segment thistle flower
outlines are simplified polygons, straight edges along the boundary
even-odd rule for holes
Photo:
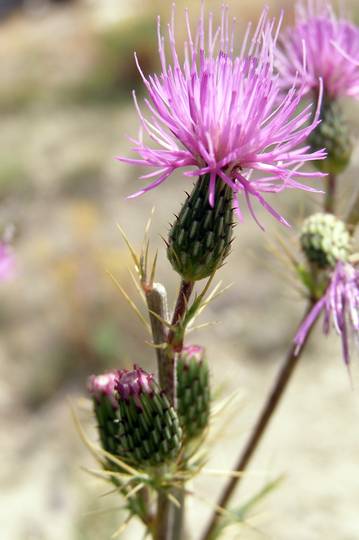
[[[269,20],[266,8],[261,15],[255,32],[251,35],[251,24],[247,28],[238,55],[234,51],[235,19],[231,25],[227,8],[223,7],[220,27],[213,29],[213,14],[209,15],[207,36],[205,29],[203,2],[196,36],[192,35],[188,13],[186,10],[187,40],[184,46],[184,63],[180,61],[175,40],[174,11],[168,32],[171,60],[167,61],[163,36],[158,21],[158,39],[162,73],[146,77],[136,61],[149,97],[145,102],[150,118],[143,114],[134,95],[135,105],[143,128],[133,150],[140,156],[136,158],[118,157],[121,161],[154,169],[140,178],[152,181],[131,197],[140,195],[159,186],[176,170],[186,168],[184,176],[209,176],[208,196],[210,205],[214,207],[217,183],[224,183],[232,189],[237,215],[242,219],[238,196],[244,195],[250,213],[256,219],[252,205],[253,198],[280,222],[287,225],[286,220],[264,199],[263,194],[277,193],[287,188],[317,191],[297,180],[302,177],[318,177],[321,173],[298,170],[306,162],[325,158],[324,151],[309,152],[309,146],[301,146],[318,123],[318,112],[313,115],[311,103],[300,112],[296,113],[302,97],[302,90],[296,88],[296,80],[285,96],[281,96],[281,85],[275,72],[274,61],[280,21],[276,29],[274,20]],[[148,145],[141,136],[144,130],[154,143]]]
[[[298,354],[311,327],[322,312],[324,313],[324,319],[323,330],[326,335],[330,332],[331,323],[341,338],[342,343],[343,357],[347,367],[350,362],[349,337],[350,329],[357,337],[359,330],[359,271],[351,264],[339,261],[336,266],[331,276],[330,282],[325,293],[320,300],[318,300],[304,321],[295,337],[296,353]]]
[[[308,217],[304,222],[302,226],[300,239],[301,247],[309,262],[322,269],[329,268],[334,268],[338,261],[346,261],[350,255],[352,246],[351,237],[345,223],[332,214],[319,212]]]
[[[14,258],[8,246],[4,243],[0,241],[0,282],[10,279],[14,275],[15,271],[15,263]]]
[[[118,375],[118,371],[111,371],[101,375],[90,375],[88,382],[88,390],[95,400],[100,401],[103,397],[107,398],[115,409],[118,407],[118,401],[116,396],[115,391]]]
[[[319,79],[322,79],[324,94],[328,99],[336,99],[344,96],[359,97],[359,28],[345,19],[336,17],[329,2],[325,0],[309,0],[306,4],[302,1],[296,4],[296,25],[292,28],[288,28],[283,34],[280,40],[282,49],[277,54],[279,70],[281,74],[282,83],[285,88],[290,88],[293,84],[304,85],[303,92],[310,93],[317,93],[319,89]]]
[[[175,459],[180,449],[182,440],[182,433],[177,415],[164,393],[160,391],[152,375],[135,366],[133,370],[122,370],[99,376],[92,376],[89,381],[89,391],[93,395],[95,412],[98,422],[101,442],[105,450],[138,467],[148,467],[161,465],[168,461]]]
[[[192,439],[201,435],[208,425],[210,412],[210,397],[209,368],[205,356],[205,351],[203,347],[196,345],[191,345],[183,348],[177,360],[177,389],[178,413],[186,440]]]

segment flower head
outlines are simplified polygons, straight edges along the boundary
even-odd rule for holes
[[[210,394],[209,367],[205,355],[205,350],[202,346],[196,345],[190,345],[184,347],[178,356],[177,361],[177,410],[186,441],[187,440],[200,436],[208,426],[210,413]]]
[[[187,38],[184,47],[184,63],[180,61],[175,39],[174,14],[168,28],[168,35],[171,59],[166,58],[164,39],[158,22],[158,37],[162,74],[146,76],[138,66],[149,96],[145,101],[149,118],[143,114],[134,95],[135,104],[140,118],[142,129],[133,149],[140,157],[132,158],[118,157],[120,161],[149,167],[153,170],[140,178],[152,181],[133,196],[142,194],[160,185],[176,170],[185,168],[184,176],[209,176],[209,201],[212,207],[215,201],[216,185],[220,181],[230,186],[234,195],[234,205],[241,220],[241,213],[237,196],[244,195],[250,212],[255,218],[252,206],[252,197],[282,223],[288,224],[268,203],[262,194],[276,193],[290,187],[311,191],[315,190],[299,182],[297,178],[319,176],[321,173],[298,170],[306,162],[325,158],[325,151],[310,152],[304,141],[318,124],[318,114],[313,115],[312,104],[307,105],[301,112],[296,113],[303,92],[294,84],[283,97],[280,81],[275,73],[274,61],[280,21],[276,29],[274,20],[269,20],[266,8],[262,13],[254,34],[249,24],[238,54],[234,51],[235,21],[230,22],[227,8],[223,7],[220,27],[214,29],[213,14],[209,15],[208,32],[205,28],[203,4],[196,35],[192,34],[188,14],[186,10]],[[144,141],[142,131],[150,137],[151,144]]]
[[[91,375],[89,378],[87,387],[89,392],[94,398],[95,400],[100,401],[102,397],[107,397],[115,409],[118,405],[118,400],[115,391],[118,378],[118,371],[112,371],[107,373],[99,375]]]
[[[325,0],[309,0],[305,5],[304,0],[296,4],[296,25],[292,28],[288,28],[281,37],[282,52],[278,51],[278,65],[283,85],[287,88],[292,86],[295,81],[299,84],[304,84],[304,92],[317,92],[319,87],[319,77],[323,82],[324,94],[331,99],[346,96],[359,97],[359,28],[345,19],[336,17],[329,2]]]
[[[358,335],[359,329],[359,270],[350,264],[339,260],[331,276],[330,282],[325,293],[320,300],[318,300],[302,324],[294,340],[298,353],[304,343],[310,329],[320,314],[324,312],[324,320],[323,329],[325,334],[329,334],[331,323],[341,338],[344,361],[348,366],[350,362],[349,335],[350,329],[356,335]]]
[[[136,403],[140,406],[139,396],[144,393],[149,395],[153,394],[154,377],[152,374],[148,373],[138,366],[134,366],[134,370],[119,370],[116,382],[116,390],[118,391],[119,399],[127,400],[131,396],[135,398]]]
[[[345,223],[332,214],[319,212],[308,217],[304,222],[301,229],[300,243],[303,251],[308,261],[313,264],[322,269],[333,268],[339,260],[346,261],[350,255],[352,246],[351,237]]]
[[[103,448],[107,451],[136,466],[144,467],[161,465],[167,461],[172,460],[178,455],[182,442],[182,432],[176,412],[156,383],[153,375],[135,365],[133,370],[119,370],[96,376],[92,376],[89,380],[88,388],[93,397],[94,409],[98,424],[100,438]]]
[[[0,282],[9,279],[14,276],[15,270],[15,262],[14,257],[9,248],[6,244],[0,241]]]

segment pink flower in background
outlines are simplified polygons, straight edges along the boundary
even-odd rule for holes
[[[324,313],[324,322],[323,329],[325,334],[329,334],[331,323],[337,332],[341,337],[344,361],[348,366],[350,362],[349,337],[350,331],[357,339],[359,330],[359,271],[353,266],[340,260],[337,264],[328,287],[324,295],[314,306],[300,328],[295,338],[295,343],[298,354],[311,327],[322,312]]]
[[[14,257],[9,247],[4,243],[0,241],[0,281],[4,281],[9,279],[13,277],[15,273],[15,262]]]
[[[116,393],[115,391],[118,378],[118,371],[111,371],[105,374],[97,375],[93,375],[89,377],[88,384],[88,391],[95,399],[99,401],[103,397],[107,397],[110,401],[113,407],[116,408],[118,404]]]
[[[281,47],[277,54],[278,60],[278,66],[284,88],[290,88],[293,84],[304,85],[304,92],[318,92],[320,77],[323,81],[324,94],[331,98],[346,96],[359,97],[359,28],[345,19],[336,17],[329,2],[323,0],[311,1],[306,2],[298,2],[296,6],[296,25],[292,28],[288,28],[279,39]]]
[[[202,4],[201,16],[195,35],[191,31],[188,13],[186,10],[187,40],[184,46],[184,62],[179,59],[175,38],[174,15],[167,29],[171,59],[166,58],[164,38],[158,24],[158,39],[162,73],[146,77],[138,66],[149,96],[145,101],[149,118],[145,117],[134,97],[142,129],[133,149],[139,158],[118,157],[119,161],[147,166],[152,170],[140,178],[151,182],[131,197],[135,197],[159,186],[177,169],[185,169],[184,176],[209,175],[209,203],[214,206],[216,182],[223,182],[231,187],[238,216],[242,218],[238,197],[244,196],[250,212],[256,220],[251,200],[256,200],[280,222],[287,224],[284,218],[268,204],[263,195],[288,189],[316,190],[299,182],[300,177],[319,177],[321,173],[300,170],[304,163],[325,158],[324,151],[311,152],[304,142],[318,123],[319,106],[314,116],[311,103],[296,113],[301,102],[302,89],[298,90],[295,81],[284,97],[274,66],[278,28],[264,9],[254,34],[249,24],[238,53],[234,53],[235,20],[230,21],[227,8],[223,7],[220,26],[215,29],[211,13],[206,31]],[[143,140],[143,131],[150,138],[150,144]]]

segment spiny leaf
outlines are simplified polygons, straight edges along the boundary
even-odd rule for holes
[[[130,514],[123,524],[112,534],[111,538],[115,538],[119,536],[125,531],[133,517],[133,516],[134,515]]]
[[[144,292],[135,276],[134,275],[131,271],[130,269],[129,272],[129,273],[134,284],[136,289],[144,303],[146,306],[146,300]]]
[[[71,402],[69,402],[71,414],[77,431],[82,441],[99,464],[103,465],[102,461],[99,457],[99,451],[100,449],[95,446],[87,437],[82,427],[74,407]]]
[[[126,234],[120,225],[121,224],[117,224],[118,229],[119,229],[124,241],[128,248],[134,262],[136,270],[138,273],[140,270],[140,261]]]
[[[139,491],[144,487],[144,483],[139,483],[131,490],[125,495],[125,498],[126,500],[131,498]]]
[[[128,303],[133,310],[144,325],[149,333],[150,331],[150,327],[148,323],[145,318],[139,310],[135,303],[133,302],[122,286],[112,273],[109,270],[108,273],[109,275]]]
[[[157,264],[158,254],[158,250],[156,250],[153,261],[151,270],[150,279],[150,285],[152,286],[154,282],[156,270]]]

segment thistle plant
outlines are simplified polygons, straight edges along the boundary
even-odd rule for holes
[[[325,210],[333,213],[335,196],[337,175],[344,171],[349,164],[353,147],[350,129],[343,113],[340,100],[344,97],[359,98],[359,32],[358,27],[341,16],[337,17],[330,3],[326,0],[303,1],[296,3],[296,25],[284,31],[281,41],[282,49],[279,53],[277,63],[281,76],[283,88],[287,88],[294,84],[301,85],[309,99],[315,99],[319,92],[324,92],[319,115],[321,122],[308,138],[308,142],[313,151],[325,147],[327,151],[327,159],[313,163],[318,169],[327,173]]]
[[[188,494],[187,483],[202,471],[209,450],[206,437],[212,422],[211,379],[211,353],[202,344],[190,345],[186,335],[194,321],[219,292],[220,285],[214,286],[214,279],[223,264],[231,264],[231,247],[234,241],[234,225],[242,221],[243,201],[259,227],[263,229],[253,203],[257,203],[280,223],[289,227],[289,222],[266,199],[287,190],[317,193],[327,184],[327,194],[322,211],[306,217],[297,236],[297,253],[287,259],[307,300],[307,305],[286,356],[249,437],[235,464],[202,537],[206,540],[220,537],[228,524],[239,521],[244,512],[233,512],[228,507],[235,490],[257,448],[301,356],[317,319],[323,313],[325,334],[333,326],[341,338],[344,361],[349,366],[349,333],[359,333],[359,279],[353,234],[359,218],[359,199],[357,194],[345,216],[336,216],[336,176],[350,164],[352,141],[347,132],[338,101],[342,96],[359,97],[359,33],[356,25],[335,16],[328,2],[298,3],[296,27],[286,31],[264,9],[255,30],[249,25],[241,37],[225,6],[221,8],[221,24],[216,28],[213,15],[206,16],[203,2],[197,30],[193,33],[188,12],[184,13],[188,35],[182,51],[176,43],[175,10],[168,28],[169,58],[159,20],[157,29],[161,74],[147,75],[136,62],[147,92],[144,108],[134,99],[141,126],[140,136],[133,141],[136,157],[118,157],[121,162],[151,168],[141,179],[147,182],[132,198],[158,187],[181,168],[190,188],[171,225],[166,244],[168,262],[180,279],[179,290],[172,314],[168,313],[166,288],[156,281],[157,254],[151,260],[147,226],[144,245],[139,255],[121,228],[137,273],[137,287],[145,301],[149,322],[115,278],[116,285],[151,333],[151,344],[157,358],[158,376],[152,375],[137,365],[131,370],[115,369],[107,374],[90,377],[88,386],[97,422],[99,447],[87,442],[102,466],[100,476],[112,482],[128,503],[129,519],[135,516],[142,520],[148,534],[158,540],[180,540],[185,538],[185,501]]]

